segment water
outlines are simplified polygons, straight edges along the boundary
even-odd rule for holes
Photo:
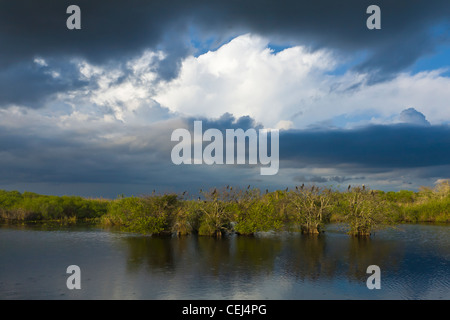
[[[177,238],[146,237],[92,227],[0,226],[0,299],[236,299],[450,299],[450,226],[424,225],[401,225],[398,230],[384,230],[377,233],[370,239],[358,239],[350,237],[337,225],[329,225],[326,233],[318,237],[303,236],[297,233],[260,234],[255,237],[243,237],[233,236],[220,239],[192,236]],[[81,269],[81,290],[69,290],[65,284],[69,275],[65,272],[69,265],[78,265]],[[368,266],[376,264],[381,268],[381,290],[369,290],[366,285]]]

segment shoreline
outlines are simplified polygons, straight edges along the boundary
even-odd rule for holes
[[[242,235],[252,235],[257,232],[293,230],[297,232],[314,235],[322,233],[325,226],[330,223],[347,223],[349,235],[369,237],[376,230],[398,224],[411,223],[450,224],[450,183],[446,181],[432,188],[423,188],[417,192],[410,191],[386,192],[370,189],[364,185],[349,187],[346,192],[313,185],[296,187],[292,190],[262,191],[257,188],[235,188],[228,186],[221,189],[214,188],[206,191],[200,190],[201,196],[194,200],[185,193],[126,197],[120,196],[113,200],[85,198],[77,196],[56,196],[40,195],[36,193],[0,190],[0,222],[10,224],[51,224],[68,225],[82,223],[92,223],[102,227],[119,227],[128,232],[144,234],[174,234],[181,235],[194,234],[218,237],[231,233]]]

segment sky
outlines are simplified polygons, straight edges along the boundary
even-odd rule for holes
[[[410,1],[394,0],[243,1],[231,0],[97,1],[0,0],[0,189],[26,191],[47,194],[113,198],[120,194],[129,195],[188,191],[193,194],[201,188],[250,185],[271,190],[306,184],[326,185],[338,188],[361,184],[384,191],[413,190],[450,178],[450,2],[446,0]],[[173,164],[170,152],[177,143],[171,140],[171,133],[178,128],[192,129],[194,121],[200,120],[207,129],[279,129],[279,172],[275,175],[260,175],[260,165]],[[366,8],[374,4],[381,8],[381,29],[368,29]],[[69,30],[66,25],[69,5],[78,5],[81,11],[81,29]]]

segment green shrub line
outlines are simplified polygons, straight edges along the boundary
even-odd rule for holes
[[[56,196],[40,195],[36,193],[0,190],[0,217],[1,221],[20,222],[34,222],[57,221],[61,223],[93,222],[103,226],[117,226],[128,232],[153,235],[176,234],[180,236],[194,234],[219,237],[225,234],[234,233],[241,235],[252,235],[258,232],[271,231],[297,231],[307,234],[316,235],[322,233],[327,223],[344,222],[348,227],[348,235],[368,237],[376,230],[402,223],[416,223],[421,222],[444,223],[450,222],[450,182],[444,181],[431,188],[422,186],[418,192],[405,190],[394,192],[387,192],[372,190],[365,186],[350,186],[344,191],[314,185],[298,186],[291,190],[262,191],[257,188],[235,188],[228,186],[221,189],[199,190],[200,197],[194,198],[185,193],[181,194],[156,194],[126,197],[120,196],[115,199],[93,199],[76,196]]]

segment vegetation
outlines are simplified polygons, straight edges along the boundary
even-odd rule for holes
[[[23,221],[75,220],[79,219],[83,220],[96,219],[104,215],[107,211],[108,200],[100,199],[87,199],[77,196],[64,196],[60,197],[56,196],[39,195],[39,194],[28,192],[21,193],[17,191],[8,191],[0,190],[0,219],[4,220]]]
[[[160,197],[138,197],[120,198],[109,202],[107,214],[102,217],[103,224],[110,225],[116,225],[123,226],[125,230],[146,234],[156,234],[161,233],[167,229],[173,216],[174,210],[178,205],[177,195],[165,195]]]
[[[303,185],[300,187],[296,187],[294,191],[288,193],[287,198],[290,204],[292,204],[293,210],[292,214],[294,223],[300,226],[303,233],[314,234],[319,234],[326,220],[327,222],[332,206],[331,202],[333,195],[331,189],[317,187],[317,186],[306,187]]]
[[[7,221],[94,221],[103,225],[118,226],[128,231],[146,234],[176,234],[180,235],[195,234],[207,236],[219,236],[232,232],[242,235],[251,235],[257,232],[287,230],[298,230],[306,234],[320,234],[326,224],[332,222],[344,222],[348,227],[348,233],[353,236],[369,236],[373,231],[383,227],[400,223],[433,222],[450,223],[450,183],[444,180],[433,188],[423,187],[417,192],[410,191],[388,192],[372,190],[364,186],[350,186],[344,191],[333,190],[330,188],[300,185],[293,190],[262,191],[248,186],[245,190],[228,186],[220,190],[215,188],[208,191],[200,190],[200,197],[194,199],[185,195],[169,194],[134,197],[119,197],[113,200],[99,199],[89,199],[73,196],[49,196],[26,192],[0,190],[0,220]]]
[[[355,236],[369,236],[374,229],[385,224],[391,224],[389,213],[395,209],[389,207],[386,200],[380,197],[378,193],[373,191],[369,191],[365,186],[359,187],[359,186],[351,189],[344,199],[344,208],[343,215],[348,223],[350,228],[349,233]]]

